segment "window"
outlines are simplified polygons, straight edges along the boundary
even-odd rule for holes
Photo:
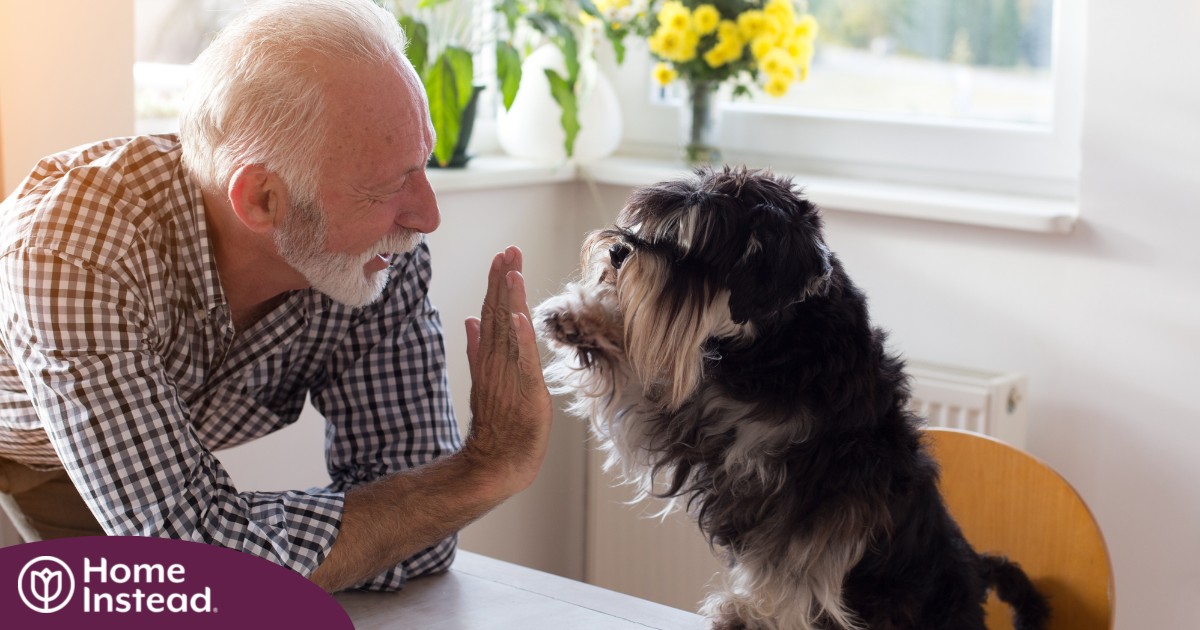
[[[811,0],[809,8],[822,26],[820,44],[808,82],[788,93],[778,104],[783,107],[910,119],[917,122],[982,121],[1047,129],[1053,121],[1052,37],[1054,0]],[[760,96],[756,101],[769,104],[770,100]]]
[[[178,113],[189,66],[223,26],[254,0],[135,0],[135,58],[134,71],[136,134],[173,132],[178,130]]]
[[[1073,198],[1079,160],[1084,15],[1082,0],[809,0],[808,10],[822,23],[816,54],[808,79],[779,100],[758,94],[752,99],[726,102],[720,140],[728,158],[754,160],[800,172]],[[636,152],[661,152],[678,142],[675,124],[677,95],[652,89],[651,101],[661,106],[642,109],[636,118],[627,115],[626,147]],[[649,73],[649,63],[631,51],[619,72]],[[646,96],[626,80],[621,102],[627,106]]]
[[[136,134],[178,132],[178,114],[190,65],[221,29],[245,8],[258,0],[135,0],[135,62],[134,66]],[[486,41],[486,29],[495,27],[488,0],[479,0],[468,17],[460,16],[454,3],[446,4],[437,9],[424,10],[421,18],[441,20],[435,25],[443,29],[471,30],[475,39]],[[487,79],[494,73],[494,60],[491,54],[477,55],[476,76]],[[394,13],[402,6],[412,13],[418,5],[417,0],[374,0]],[[480,110],[490,113],[491,95]],[[485,46],[476,42],[471,49],[486,50]]]

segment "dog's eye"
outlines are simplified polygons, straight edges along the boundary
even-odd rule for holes
[[[616,243],[609,250],[610,260],[613,268],[619,270],[624,261],[631,252],[631,249],[629,245],[624,243]]]

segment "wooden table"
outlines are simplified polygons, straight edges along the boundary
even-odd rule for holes
[[[356,630],[387,629],[438,630],[605,630],[633,628],[645,629],[702,630],[708,627],[699,615],[473,553],[459,550],[451,570],[445,574],[411,580],[402,591],[391,593],[346,592],[335,595],[354,623]]]

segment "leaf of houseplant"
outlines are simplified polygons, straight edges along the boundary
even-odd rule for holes
[[[447,60],[452,68],[458,109],[460,113],[465,109],[472,95],[473,80],[473,58],[470,52],[460,47],[448,46],[440,57]]]
[[[450,162],[459,138],[462,114],[471,93],[471,81],[472,73],[470,54],[466,55],[466,70],[462,68],[460,55],[453,54],[453,49],[447,49],[430,67],[425,82],[432,123],[436,134],[436,143],[434,149],[434,157],[439,165],[444,166]],[[460,80],[458,74],[465,74],[467,86],[462,96],[459,88]]]
[[[562,109],[561,124],[565,134],[564,146],[568,158],[572,156],[575,141],[580,129],[578,114],[578,104],[573,88],[574,82],[566,79],[553,69],[544,69],[549,83],[552,96]]]
[[[605,33],[613,48],[618,65],[622,65],[625,55],[626,49],[623,40],[627,32],[625,28],[619,29],[604,29]]]
[[[424,80],[427,73],[426,65],[428,61],[428,30],[426,25],[409,16],[400,16],[398,20],[407,37],[407,46],[405,50],[405,54],[414,67],[420,78]]]
[[[517,50],[507,41],[498,41],[496,47],[497,80],[503,99],[503,104],[506,111],[510,109],[518,90],[522,72],[520,56]]]
[[[578,56],[578,47],[576,38],[570,27],[555,16],[548,13],[540,12],[527,15],[527,20],[539,31],[551,38],[562,52],[567,72],[567,79],[573,86],[577,78],[580,66]]]

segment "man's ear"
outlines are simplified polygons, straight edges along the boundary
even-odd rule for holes
[[[281,179],[273,172],[260,165],[253,164],[240,166],[233,174],[229,181],[228,194],[234,213],[247,228],[256,233],[268,233],[275,229],[278,221],[283,214],[287,200],[286,188]]]

